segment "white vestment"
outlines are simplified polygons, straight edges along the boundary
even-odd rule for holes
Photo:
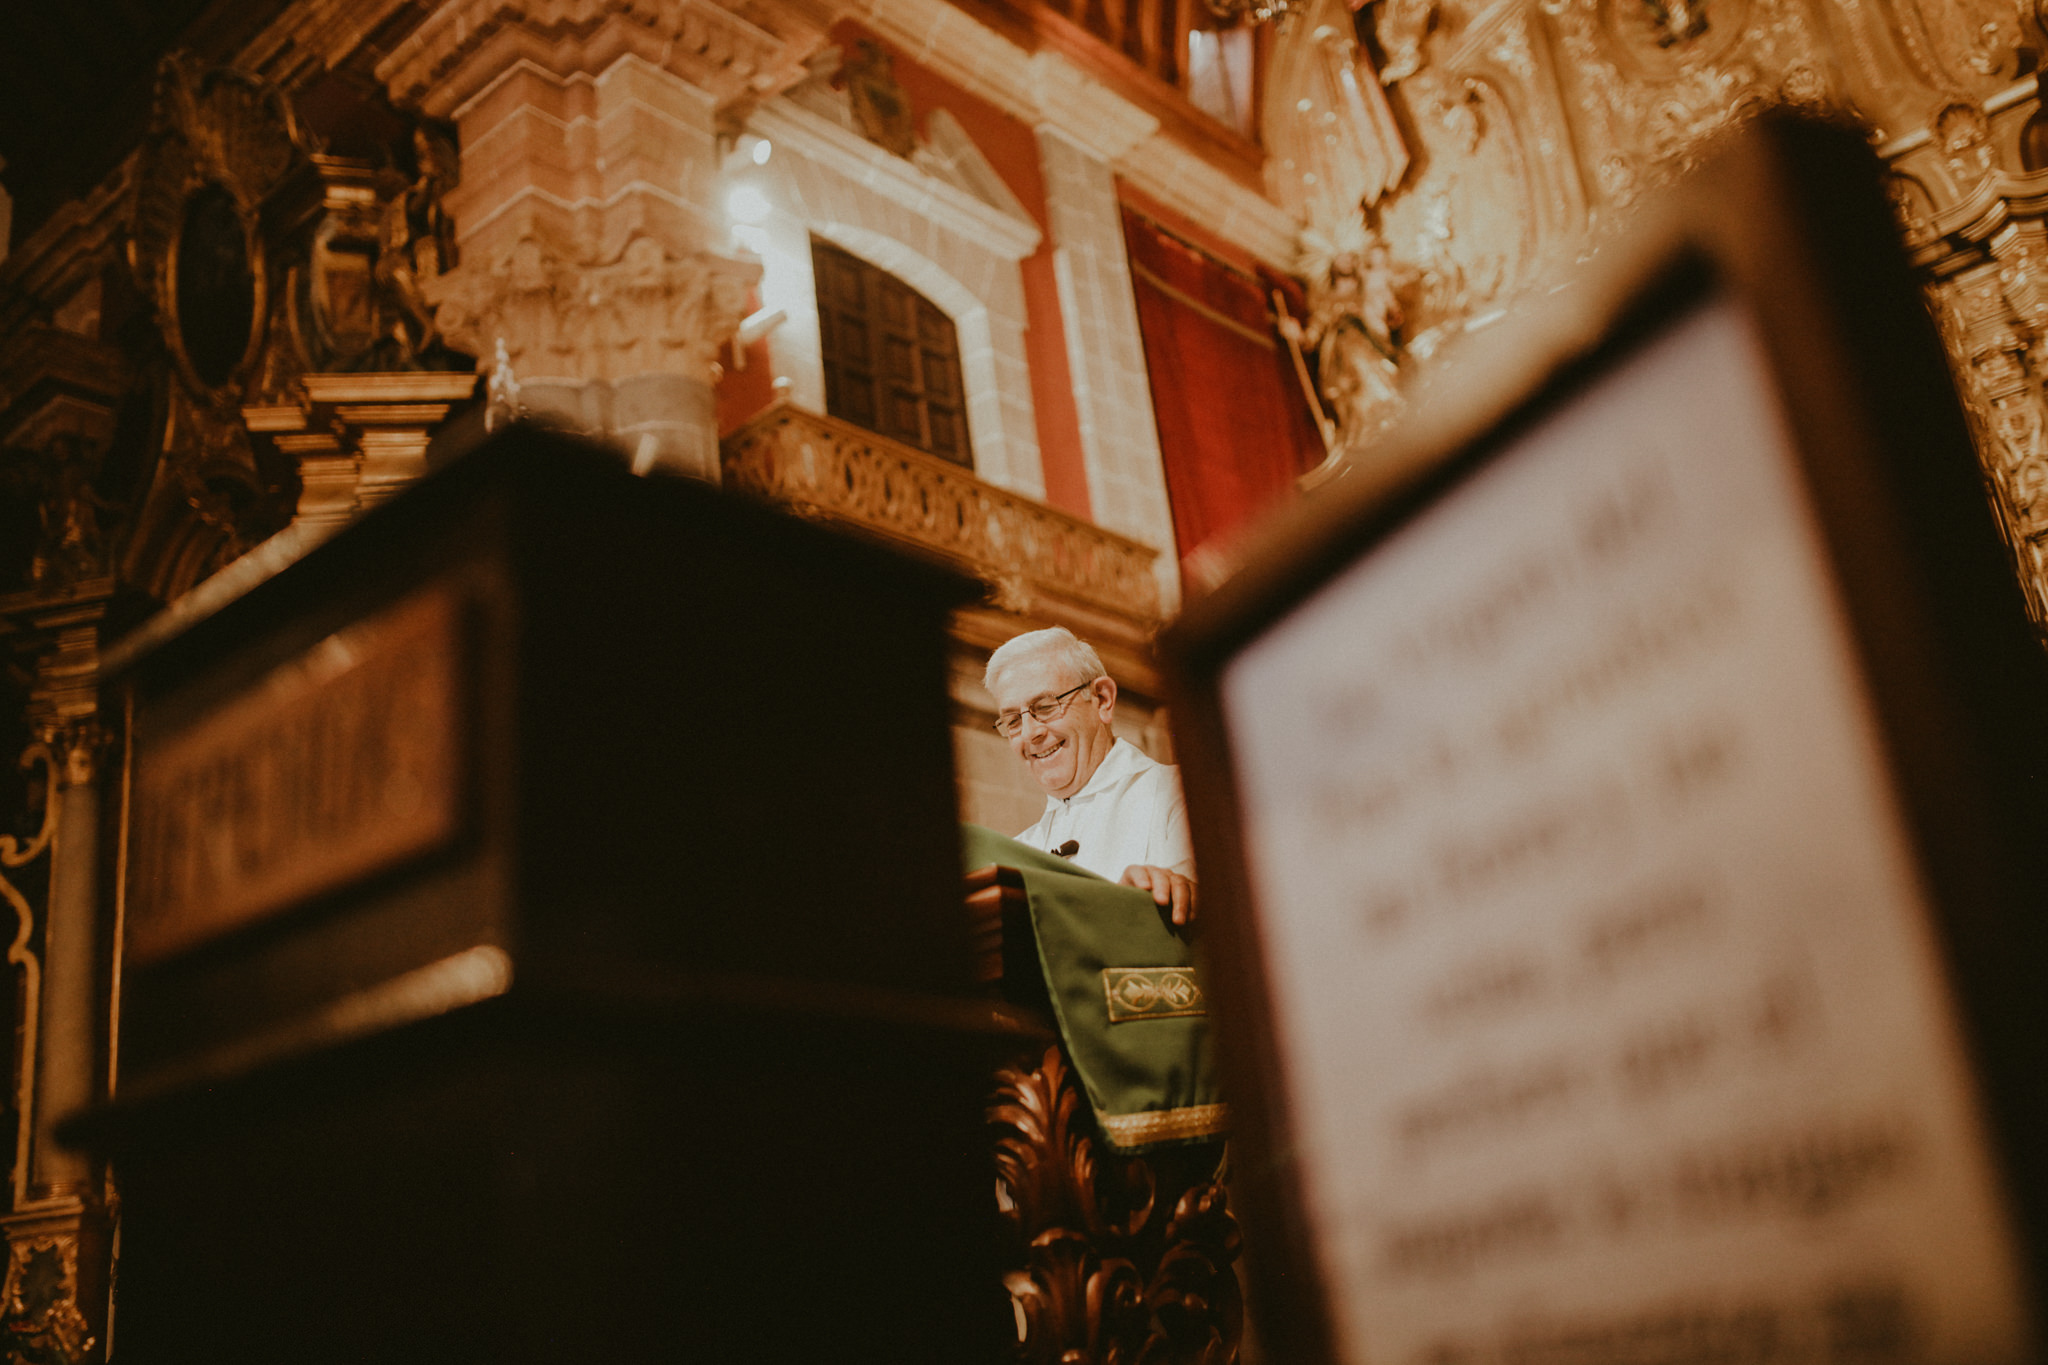
[[[1070,861],[1115,882],[1132,865],[1155,866],[1192,876],[1194,870],[1189,828],[1176,768],[1156,762],[1129,743],[1119,738],[1080,792],[1069,798],[1048,797],[1044,814],[1036,824],[1016,836],[1023,843],[1051,852],[1071,839],[1080,845]]]

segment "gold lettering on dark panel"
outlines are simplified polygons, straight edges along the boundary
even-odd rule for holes
[[[127,952],[138,965],[154,961],[445,844],[457,831],[461,815],[460,601],[453,590],[428,590],[324,640],[221,708],[161,741],[138,737]]]

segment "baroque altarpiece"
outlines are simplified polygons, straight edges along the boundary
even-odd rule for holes
[[[1227,552],[1203,558],[1187,511],[1217,449],[1177,445],[1169,409],[1199,429],[1206,398],[1169,392],[1157,320],[1166,306],[1248,350],[1315,446],[1211,491],[1313,485],[1361,463],[1453,340],[1569,279],[1644,196],[1707,156],[1717,138],[1766,108],[1791,107],[1855,122],[1890,164],[1901,232],[1949,345],[1994,502],[2038,623],[2048,626],[2048,142],[2036,72],[2048,35],[2032,7],[2007,0],[1319,0],[1256,6],[1199,0],[576,0],[413,3],[259,0],[162,36],[144,116],[89,178],[21,207],[0,279],[0,639],[9,669],[0,740],[21,762],[0,787],[0,884],[15,1009],[0,1348],[31,1359],[84,1359],[103,1348],[117,1190],[55,1139],[55,1123],[113,1086],[126,785],[121,720],[99,706],[101,649],[212,577],[259,577],[499,421],[525,413],[608,435],[635,465],[706,476],[937,555],[986,579],[989,602],[957,619],[961,786],[969,814],[1023,823],[975,676],[988,648],[1016,628],[1059,621],[1096,640],[1130,697],[1138,737],[1158,736],[1148,641],[1188,581],[1228,568]],[[812,244],[884,271],[955,327],[968,460],[934,456],[827,414]],[[1232,429],[1244,460],[1296,437]],[[1159,275],[1160,250],[1184,251],[1194,275]],[[1125,250],[1131,223],[1149,224],[1151,254]],[[766,222],[740,204],[742,186],[765,192]]]
[[[1715,140],[1764,109],[1789,107],[1862,128],[1888,166],[1903,239],[1922,275],[1978,439],[1986,481],[2038,626],[2048,626],[2048,438],[2044,433],[2042,173],[2048,158],[2037,72],[2045,38],[2031,5],[1940,0],[1797,4],[1766,0],[1568,0],[1486,4],[1441,0],[1374,0],[1353,25],[1337,0],[1317,0],[1277,42],[1264,126],[1272,190],[1303,226],[1298,268],[1311,286],[1304,340],[1322,355],[1321,392],[1339,447],[1368,460],[1373,436],[1398,416],[1402,391],[1450,336],[1488,322],[1525,292],[1569,283],[1571,266],[1627,222],[1632,203],[1710,155]]]

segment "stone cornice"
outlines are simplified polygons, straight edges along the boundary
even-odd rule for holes
[[[36,315],[63,302],[91,280],[119,248],[117,242],[124,227],[136,159],[131,155],[85,197],[65,203],[29,236],[16,245],[0,266],[0,330],[11,335]]]
[[[299,0],[262,29],[236,57],[233,64],[292,90],[323,71],[338,67],[356,55],[374,36],[390,43],[395,35],[380,32],[408,4],[408,0]]]
[[[939,226],[983,244],[1010,260],[1021,260],[1035,252],[1043,234],[1034,222],[1011,215],[936,177],[880,147],[781,97],[761,105],[747,126],[781,150],[810,159],[913,208]]]
[[[1053,129],[1100,161],[1117,162],[1154,138],[1161,130],[1160,120],[1086,74],[1058,52],[1041,51],[1030,57],[1027,75],[1041,123]]]
[[[660,66],[723,99],[785,87],[801,74],[804,42],[794,44],[707,0],[656,0],[632,6],[620,0],[551,0],[523,4],[513,0],[447,0],[378,64],[377,75],[399,104],[416,106],[434,117],[446,117],[509,65],[523,57],[555,72],[598,71],[630,52],[657,56]],[[496,45],[504,49],[501,59],[478,62],[470,58]]]
[[[1299,224],[1286,210],[1247,190],[1223,171],[1174,140],[1157,135],[1113,163],[1116,173],[1148,196],[1188,217],[1216,236],[1243,249],[1283,274],[1297,270]]]

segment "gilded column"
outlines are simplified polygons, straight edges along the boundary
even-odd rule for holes
[[[719,112],[790,83],[823,33],[805,28],[775,33],[705,0],[571,0],[542,8],[490,0],[453,0],[440,6],[378,69],[396,102],[458,126],[462,179],[446,200],[456,225],[458,263],[433,284],[437,324],[454,345],[480,357],[495,357],[501,341],[527,411],[616,437],[641,469],[661,466],[716,478],[715,384],[719,349],[735,332],[760,269],[756,259],[724,251],[725,220],[717,201]]]

